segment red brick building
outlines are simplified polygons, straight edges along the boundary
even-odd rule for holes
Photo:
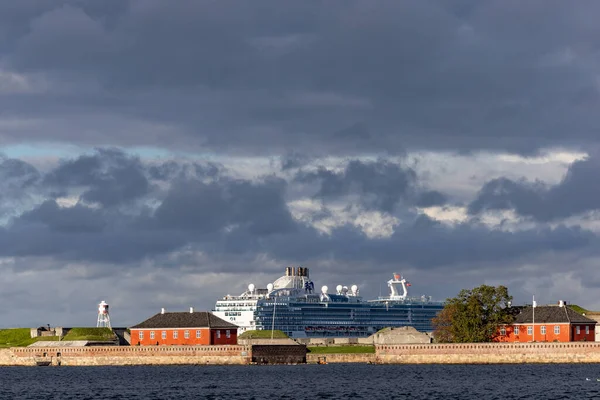
[[[237,344],[237,326],[221,319],[208,312],[191,312],[162,312],[130,328],[131,340],[131,345],[233,345]]]
[[[520,313],[517,315],[513,324],[502,327],[493,341],[500,342],[554,342],[595,341],[595,331],[596,321],[582,315],[564,305],[535,306],[535,317],[533,307],[522,308]]]

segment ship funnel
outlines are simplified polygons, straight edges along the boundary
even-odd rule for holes
[[[286,276],[290,276],[291,275],[290,271],[290,267],[286,267],[285,274]]]
[[[297,276],[302,276],[302,267],[297,267]]]

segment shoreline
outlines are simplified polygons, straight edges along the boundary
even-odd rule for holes
[[[465,344],[431,344],[375,345],[375,353],[306,353],[306,364],[317,364],[319,360],[325,358],[327,364],[342,363],[387,364],[531,364],[554,363],[600,363],[600,342],[573,342],[569,343],[537,343],[515,344],[491,343]],[[8,348],[0,349],[0,366],[35,366],[39,362],[50,362],[50,365],[71,366],[185,365],[247,365],[256,364],[252,358],[252,346],[242,345],[182,346],[149,347],[111,346],[70,348],[66,347],[40,347]],[[280,364],[298,364],[283,362]]]

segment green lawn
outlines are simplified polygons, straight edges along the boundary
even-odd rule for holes
[[[242,335],[238,336],[238,339],[270,339],[272,330],[252,330],[250,331],[245,331]],[[275,330],[273,333],[273,339],[283,339],[289,337],[285,333],[279,330]]]
[[[589,312],[589,311],[577,305],[568,305],[568,307],[577,312],[581,314]]]
[[[308,352],[316,354],[331,354],[368,353],[375,353],[375,347],[370,345],[355,345],[351,346],[311,346],[307,347]]]
[[[22,347],[27,346],[36,341],[30,337],[30,328],[14,328],[12,329],[4,329],[0,330],[0,348],[17,347]]]
[[[30,337],[30,328],[15,328],[11,329],[0,329],[0,348],[19,347],[25,347],[37,341],[58,341],[59,339],[57,336],[49,336],[33,338]],[[67,335],[61,338],[60,340],[77,340],[100,341],[111,341],[117,338],[109,328],[74,328],[69,331]]]
[[[117,338],[110,328],[97,328],[72,328],[61,340],[77,340],[100,341],[111,341]]]

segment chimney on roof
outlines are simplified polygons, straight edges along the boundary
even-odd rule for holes
[[[194,311],[193,307],[190,307],[190,313],[193,313]]]
[[[161,308],[161,314],[164,314],[165,312],[165,308]]]

